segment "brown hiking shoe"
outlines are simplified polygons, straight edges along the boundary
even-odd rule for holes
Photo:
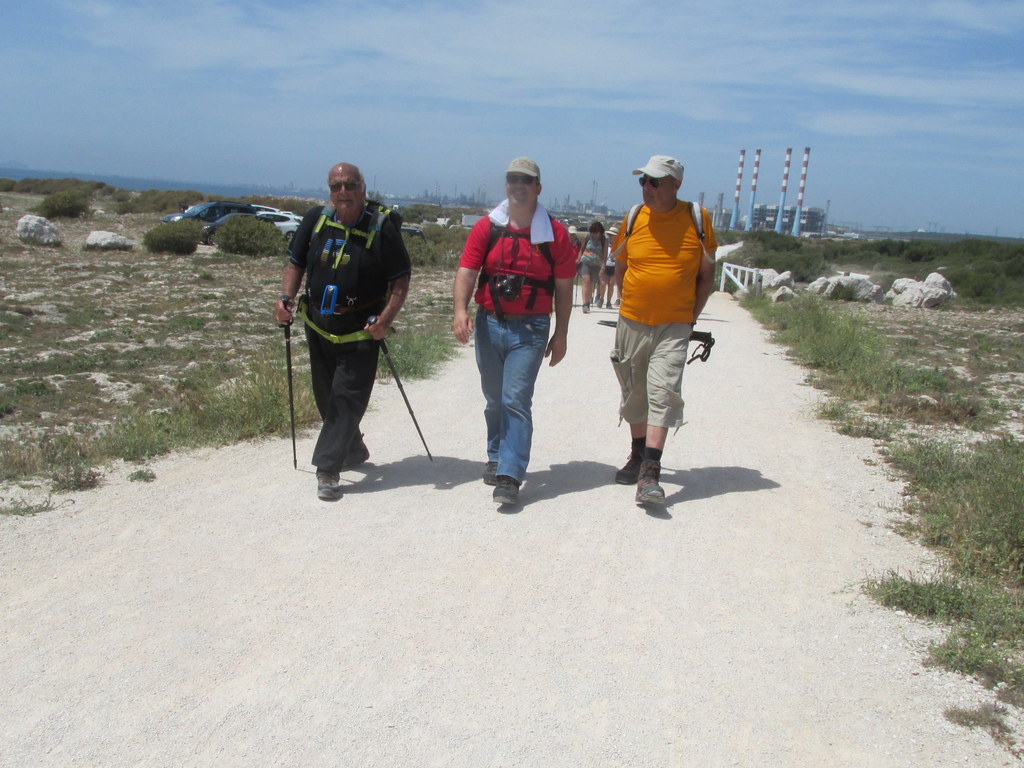
[[[625,465],[617,471],[615,478],[617,484],[632,485],[637,483],[639,478],[639,471],[643,458],[642,454],[631,453]]]
[[[340,499],[343,494],[342,488],[340,484],[340,476],[338,472],[330,472],[317,470],[316,476],[318,485],[317,492],[318,498],[325,501],[334,501]]]
[[[636,502],[641,504],[650,503],[659,504],[665,502],[665,494],[663,488],[659,485],[660,475],[660,462],[652,460],[644,460],[640,465],[637,485]]]

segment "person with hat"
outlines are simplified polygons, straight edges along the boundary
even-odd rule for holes
[[[528,157],[515,158],[506,170],[506,199],[470,229],[453,285],[454,308],[453,333],[459,342],[467,343],[472,333],[485,402],[486,454],[483,481],[494,487],[493,500],[500,504],[516,504],[529,462],[533,436],[532,399],[537,376],[545,356],[554,367],[566,354],[576,254],[564,225],[553,219],[539,202],[541,187],[539,166]],[[474,317],[469,314],[470,299],[478,304]],[[554,329],[550,321],[554,310]]]
[[[599,283],[597,303],[598,308],[604,307],[610,309],[619,305],[617,298],[613,303],[613,298],[616,292],[614,279],[616,258],[610,246],[606,251],[606,257],[599,276]],[[613,241],[618,232],[613,226],[606,233],[606,238]]]
[[[643,203],[634,217],[625,216],[611,249],[616,256],[615,280],[621,300],[612,363],[621,387],[620,417],[630,425],[631,449],[627,462],[614,477],[619,484],[635,484],[637,503],[663,503],[666,495],[660,483],[661,461],[669,429],[683,425],[682,375],[686,364],[689,336],[713,289],[717,243],[708,212],[702,207],[703,237],[696,226],[690,203],[676,199],[683,177],[683,166],[673,156],[657,155],[635,171],[642,189]]]

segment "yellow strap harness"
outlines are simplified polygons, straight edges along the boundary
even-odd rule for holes
[[[361,230],[354,227],[348,227],[338,222],[333,220],[334,207],[327,207],[321,214],[312,235],[318,234],[325,225],[339,229],[344,232],[344,242],[346,246],[353,234],[365,239],[365,248],[369,251],[376,236],[380,231],[384,221],[391,210],[381,206],[372,218],[372,223],[368,231]],[[343,246],[336,255],[332,268],[336,268],[343,263],[347,263],[347,256],[345,259],[345,246]]]
[[[308,298],[304,295],[299,297],[296,309],[296,315],[309,327],[328,340],[336,344],[341,344],[364,340],[372,340],[372,336],[368,331],[364,329],[341,335],[333,334],[323,330],[313,323],[309,317],[307,312]]]

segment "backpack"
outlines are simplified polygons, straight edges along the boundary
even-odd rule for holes
[[[531,309],[534,305],[538,291],[542,289],[553,296],[555,285],[554,279],[555,263],[548,242],[543,242],[536,245],[549,264],[551,274],[547,279],[543,280],[527,277],[523,277],[523,285],[531,286],[534,290],[527,302],[526,308]],[[495,315],[499,321],[503,319],[504,315],[500,305],[496,283],[502,277],[498,275],[488,275],[482,266],[479,274],[478,283],[478,288],[487,283],[495,310]],[[526,239],[528,235],[508,232],[507,227],[498,225],[488,218],[489,226],[489,233],[488,242],[485,252],[485,258],[501,238],[506,237]]]
[[[375,296],[343,295],[342,283],[328,280],[323,300],[311,296],[314,266],[317,262],[333,271],[350,262],[345,246],[349,240],[380,261],[380,235],[384,223],[390,218],[400,230],[401,220],[399,214],[374,201],[367,200],[366,205],[369,221],[362,219],[350,228],[333,221],[334,207],[330,205],[323,208],[308,241],[300,247],[308,251],[305,275],[305,289],[298,314],[306,324],[325,337],[337,343],[338,334],[347,331],[349,327],[362,324],[362,318],[379,310],[387,299],[387,295]],[[341,247],[336,249],[332,246],[329,254],[321,252],[318,259],[308,254],[311,243],[326,236],[328,242],[335,237],[340,238]],[[354,288],[359,286],[359,261],[355,260],[345,283]],[[326,296],[329,290],[331,298],[328,303]],[[336,311],[335,303],[343,309]]]

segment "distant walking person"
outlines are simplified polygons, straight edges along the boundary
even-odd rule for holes
[[[311,460],[317,469],[318,497],[326,501],[341,498],[340,470],[366,462],[369,456],[359,425],[368,405],[376,376],[379,343],[400,311],[408,293],[411,271],[410,259],[401,236],[401,218],[378,202],[365,200],[366,184],[358,166],[340,162],[329,170],[330,206],[313,208],[304,217],[289,246],[280,295],[274,315],[280,325],[290,324],[295,311],[305,323],[310,356],[313,394],[323,423]],[[305,275],[305,293],[295,300]]]
[[[583,289],[583,313],[589,313],[595,290],[598,284],[599,276],[606,259],[608,248],[603,225],[596,221],[590,225],[588,237],[578,249],[577,266],[582,277]],[[597,306],[602,306],[598,295]]]
[[[617,291],[614,278],[616,258],[611,248],[609,246],[604,265],[601,271],[597,305],[600,309],[603,300],[604,306],[609,309],[618,306],[618,300],[612,301]],[[614,239],[618,231],[613,227],[607,231],[606,238]]]
[[[533,432],[532,403],[535,383],[543,358],[548,357],[552,367],[565,357],[572,299],[575,252],[564,227],[550,216],[538,201],[541,190],[539,167],[532,159],[521,157],[512,161],[506,172],[506,200],[477,223],[469,233],[455,279],[453,333],[462,344],[474,334],[476,358],[485,400],[486,446],[487,459],[483,474],[484,483],[495,486],[492,499],[499,504],[516,504],[530,459]],[[468,312],[471,297],[478,304],[474,321]],[[552,332],[550,316],[553,308],[556,317]]]
[[[682,379],[690,333],[712,292],[717,244],[708,213],[702,207],[703,240],[697,228],[690,203],[676,199],[683,177],[683,166],[673,157],[657,155],[632,173],[639,176],[644,203],[631,223],[627,214],[612,247],[616,255],[616,280],[621,300],[612,360],[621,390],[620,416],[630,425],[631,449],[627,464],[615,474],[618,484],[637,484],[636,499],[637,503],[663,503],[666,495],[660,484],[661,460],[669,429],[683,425]]]

